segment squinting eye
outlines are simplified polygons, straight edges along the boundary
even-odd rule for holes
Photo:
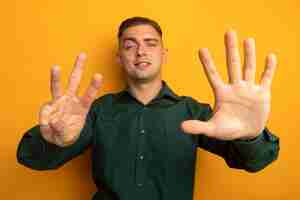
[[[132,45],[125,45],[124,48],[126,49],[130,49],[136,46],[134,45],[130,44]]]
[[[149,43],[148,45],[152,47],[154,47],[158,45],[155,43]]]

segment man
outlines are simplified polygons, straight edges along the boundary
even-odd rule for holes
[[[265,127],[270,112],[270,91],[272,78],[275,70],[276,60],[273,54],[267,55],[265,71],[259,84],[255,84],[255,47],[254,40],[250,38],[244,41],[244,50],[245,54],[244,69],[242,74],[236,32],[230,31],[225,34],[225,41],[229,81],[228,85],[222,81],[215,67],[207,49],[200,49],[199,56],[215,96],[215,104],[212,110],[208,104],[198,102],[191,97],[176,95],[161,77],[161,67],[166,61],[167,51],[163,45],[161,29],[156,22],[148,18],[134,17],[124,21],[119,28],[119,46],[117,58],[124,70],[127,80],[127,88],[117,93],[107,94],[95,100],[97,91],[100,87],[102,78],[100,74],[96,74],[93,78],[90,85],[83,96],[76,96],[86,55],[81,53],[77,58],[65,95],[60,87],[60,73],[58,65],[52,68],[51,79],[51,91],[53,99],[41,107],[39,124],[31,129],[25,134],[20,142],[17,153],[17,158],[20,163],[28,167],[39,170],[55,169],[84,151],[88,146],[92,145],[93,179],[99,190],[92,199],[127,200],[141,199],[146,200],[183,200],[192,199],[196,152],[197,146],[223,157],[229,167],[255,172],[264,168],[278,157],[279,147],[279,138],[274,135]]]

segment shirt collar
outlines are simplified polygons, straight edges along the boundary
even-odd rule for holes
[[[157,100],[155,99],[160,99],[165,97],[169,97],[170,98],[178,101],[179,99],[180,101],[180,97],[175,93],[173,91],[168,85],[166,82],[167,81],[162,80],[162,87],[159,92],[157,96],[153,99]],[[127,94],[131,96],[132,96],[129,90],[129,89],[128,85],[123,91],[118,94],[121,96],[125,95],[123,94]]]

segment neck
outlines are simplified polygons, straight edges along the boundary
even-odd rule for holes
[[[151,100],[157,96],[162,86],[162,80],[160,79],[155,79],[148,82],[142,82],[130,80],[128,80],[128,84],[130,93],[138,100],[144,104],[144,105],[148,104]]]

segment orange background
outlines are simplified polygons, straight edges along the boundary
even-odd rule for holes
[[[300,173],[299,141],[300,105],[299,80],[300,68],[296,62],[296,47],[299,42],[296,37],[300,34],[299,22],[300,18],[299,9],[300,5],[294,0],[278,1],[262,0],[244,1],[231,0],[223,1],[215,1],[187,0],[183,1],[165,0],[156,0],[98,1],[94,0],[76,1],[66,0],[38,1],[29,0],[25,1],[2,1],[1,22],[1,75],[0,84],[2,96],[1,101],[1,120],[0,161],[0,189],[1,199],[25,199],[38,200],[42,199],[90,199],[96,190],[91,178],[90,150],[55,171],[33,171],[16,163],[16,150],[18,143],[24,132],[37,123],[39,107],[50,98],[49,85],[49,73],[51,65],[58,64],[62,66],[63,84],[66,82],[76,55],[82,50],[89,54],[81,87],[81,94],[88,84],[93,73],[100,72],[104,77],[104,83],[98,96],[119,90],[124,86],[120,68],[115,61],[116,46],[117,44],[116,35],[119,23],[127,17],[136,16],[146,16],[159,21],[163,29],[165,43],[169,50],[169,61],[163,68],[163,77],[178,94],[192,96],[201,101],[213,104],[213,95],[197,55],[197,50],[201,47],[207,47],[211,50],[223,79],[227,79],[224,52],[223,33],[230,28],[236,29],[241,39],[251,36],[255,37],[257,44],[257,57],[258,61],[257,78],[259,78],[264,66],[264,57],[271,50],[278,55],[279,63],[272,86],[272,109],[268,127],[281,138],[281,147],[279,159],[262,171],[254,174],[228,168],[222,159],[202,150],[198,152],[195,192],[194,199],[209,200],[227,199],[232,200],[268,199],[277,200],[286,200],[299,199]]]

